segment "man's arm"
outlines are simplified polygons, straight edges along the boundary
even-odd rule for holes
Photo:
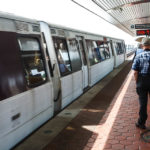
[[[135,81],[137,82],[138,76],[138,71],[134,70],[133,69]]]

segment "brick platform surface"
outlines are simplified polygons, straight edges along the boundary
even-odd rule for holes
[[[114,98],[110,106],[107,110],[105,114],[99,124],[96,128],[94,132],[84,149],[85,150],[150,150],[150,143],[146,143],[141,139],[140,134],[145,130],[141,130],[135,127],[135,122],[137,121],[138,115],[138,110],[139,106],[138,101],[138,97],[136,93],[135,84],[132,71],[130,73],[126,80]],[[147,126],[150,127],[150,108],[148,105],[148,112],[149,116],[147,122]]]

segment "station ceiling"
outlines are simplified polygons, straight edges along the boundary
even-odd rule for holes
[[[75,3],[86,9],[91,12],[107,21],[112,24],[116,26],[122,30],[126,32],[132,36],[136,36],[136,30],[131,28],[131,25],[138,24],[146,24],[150,23],[150,0],[71,0]]]

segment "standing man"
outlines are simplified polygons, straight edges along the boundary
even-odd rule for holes
[[[139,53],[143,52],[143,47],[141,43],[139,43],[137,47],[136,55],[141,54]]]
[[[136,56],[133,63],[132,68],[134,72],[134,76],[136,83],[136,89],[137,93],[139,96],[139,102],[140,106],[139,113],[139,118],[136,124],[135,123],[136,127],[143,129],[147,129],[146,128],[145,124],[148,116],[147,113],[148,94],[149,92],[150,94],[150,38],[146,37],[144,38],[143,38],[141,43],[144,51]]]
[[[137,50],[135,52],[135,56],[134,54],[133,60],[133,62],[136,56],[144,51],[142,47],[142,44],[140,42],[137,47]]]

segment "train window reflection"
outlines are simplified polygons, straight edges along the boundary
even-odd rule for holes
[[[87,65],[86,54],[85,55],[84,45],[82,40],[79,40],[79,47],[81,51],[82,55],[83,63],[85,65]]]
[[[26,80],[27,80],[27,84],[30,88],[30,86],[35,86],[40,84],[46,80],[46,74],[44,66],[44,61],[43,63],[42,55],[40,49],[40,45],[38,40],[34,38],[30,38],[20,37],[18,40],[21,52],[25,74]]]
[[[113,45],[112,46],[112,41],[109,41],[108,45],[109,47],[109,51],[111,51],[111,56],[114,56]]]
[[[106,60],[104,59],[109,59],[110,57],[110,48],[109,50],[108,42],[101,41],[97,41],[97,44],[99,48],[100,53],[100,57],[101,61]]]
[[[89,54],[89,58],[90,62],[91,65],[95,64],[110,58],[110,50],[108,44],[108,42],[100,41],[94,41],[88,40],[86,41]]]
[[[99,50],[97,46],[96,41],[88,40],[86,40],[87,47],[89,55],[90,64],[93,65],[99,62],[100,60],[100,55]]]
[[[77,45],[77,41],[74,39],[70,39],[69,42],[69,51],[72,68],[72,71],[76,71],[81,70],[81,60],[79,52]]]
[[[108,42],[104,42],[104,46],[105,50],[104,55],[105,55],[105,59],[109,59],[110,57],[110,51],[109,47]]]
[[[67,74],[71,72],[71,66],[68,52],[66,40],[62,38],[57,37],[53,37],[53,40],[56,53],[59,65],[60,72],[62,76]]]
[[[105,52],[105,49],[103,43],[103,41],[97,41],[98,46],[100,54],[100,61],[104,61],[105,59],[105,54],[104,56]]]
[[[121,43],[116,42],[115,44],[115,48],[117,55],[120,55],[124,53],[124,51]]]

